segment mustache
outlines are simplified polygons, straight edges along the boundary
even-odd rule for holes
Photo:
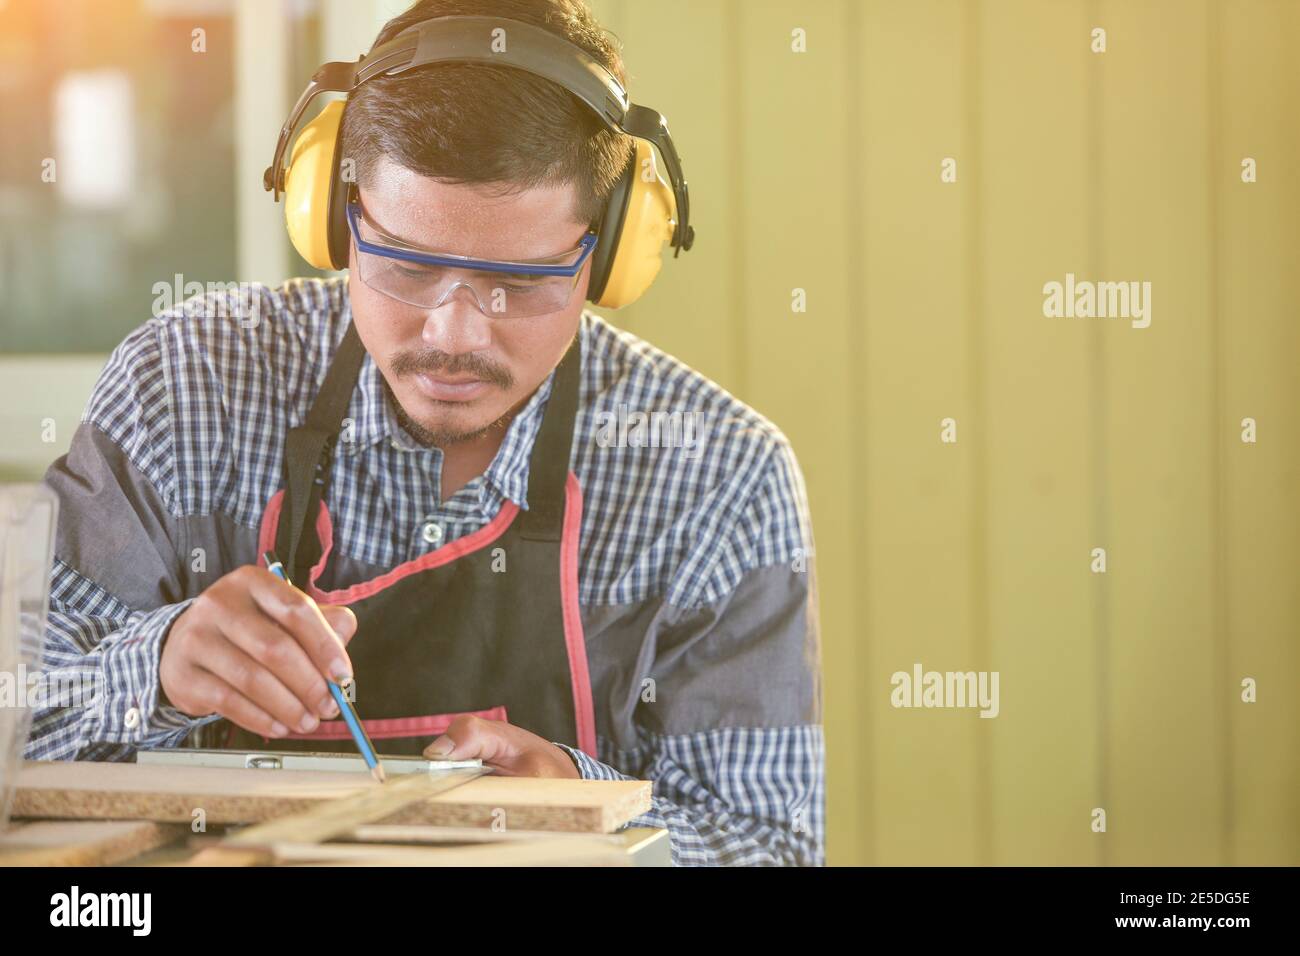
[[[505,389],[512,388],[515,379],[507,369],[473,353],[454,355],[435,349],[396,353],[391,364],[394,375],[401,377],[411,374],[440,372],[450,375],[467,374]]]

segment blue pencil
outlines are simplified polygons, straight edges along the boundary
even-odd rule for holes
[[[384,770],[352,704],[338,683],[327,677],[327,685],[373,777],[379,782],[385,782]],[[263,556],[267,569],[287,583],[292,584],[279,559],[273,551],[266,551]]]

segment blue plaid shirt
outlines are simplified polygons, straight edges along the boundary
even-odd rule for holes
[[[565,746],[584,778],[653,780],[653,809],[631,825],[667,827],[677,864],[820,864],[824,862],[824,756],[811,532],[802,477],[787,440],[771,423],[687,366],[586,311],[579,330],[583,372],[571,465],[583,488],[579,591],[596,715],[597,758]],[[236,293],[209,293],[148,321],[119,344],[100,377],[69,451],[45,476],[62,501],[42,678],[48,697],[35,716],[26,755],[30,759],[130,759],[139,748],[210,744],[203,732],[217,717],[193,718],[159,701],[158,655],[171,623],[208,584],[256,556],[256,535],[266,503],[281,485],[283,436],[304,418],[351,317],[345,278],[292,280],[279,288],[253,287],[256,322]],[[335,534],[331,558],[317,586],[327,590],[350,586],[484,527],[507,500],[526,508],[529,456],[552,385],[549,377],[514,419],[491,466],[445,501],[440,500],[441,451],[418,445],[399,425],[368,355],[337,447],[328,499]]]

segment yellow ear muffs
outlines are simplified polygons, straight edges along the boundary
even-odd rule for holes
[[[337,180],[339,140],[345,100],[335,100],[326,105],[315,119],[303,127],[293,146],[285,176],[285,214],[287,230],[294,247],[309,264],[323,270],[346,268],[347,262],[346,244],[339,250],[338,214],[342,207],[344,190]]]
[[[588,298],[598,306],[616,309],[634,302],[651,284],[662,266],[661,251],[663,246],[671,240],[675,226],[676,204],[672,190],[659,175],[653,147],[647,140],[637,138],[634,156],[623,177],[612,193],[600,226],[597,247],[594,251]]]
[[[593,258],[588,297],[595,305],[616,309],[634,302],[652,284],[662,265],[661,250],[671,239],[675,227],[676,205],[671,187],[660,177],[653,147],[647,140],[636,138],[634,155],[606,205]],[[346,101],[336,99],[325,106],[317,117],[303,127],[293,146],[285,176],[285,223],[293,246],[310,265],[323,270],[347,268],[349,239],[345,213],[347,191],[338,178],[342,120]]]

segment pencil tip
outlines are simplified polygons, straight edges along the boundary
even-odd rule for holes
[[[381,764],[376,764],[371,770],[372,775],[378,782],[383,783],[386,781],[386,776]]]

